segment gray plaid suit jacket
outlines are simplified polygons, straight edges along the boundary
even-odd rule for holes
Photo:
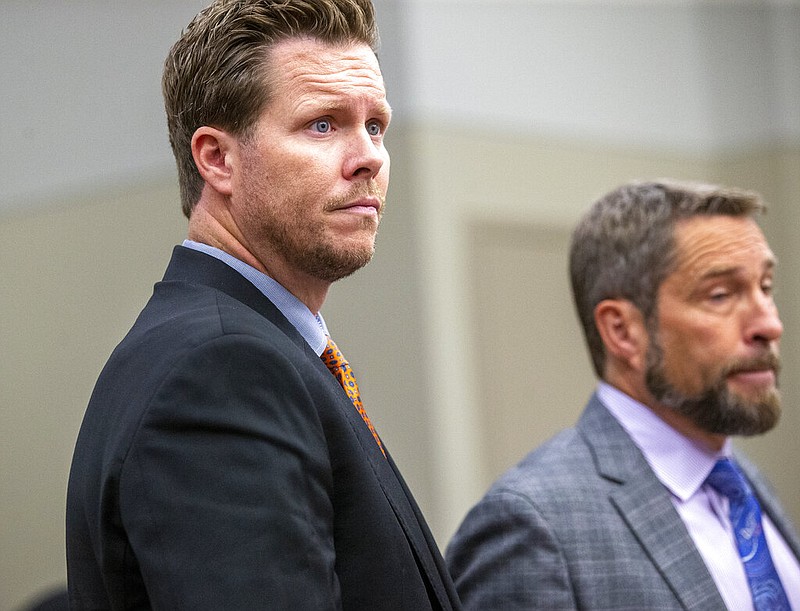
[[[509,611],[518,609],[693,610],[726,610],[722,598],[671,501],[668,490],[657,479],[637,447],[596,396],[592,397],[575,428],[564,431],[531,453],[495,483],[480,502],[471,510],[448,547],[446,558],[465,609]],[[766,512],[796,554],[800,558],[800,541],[768,486],[752,464],[737,456]]]

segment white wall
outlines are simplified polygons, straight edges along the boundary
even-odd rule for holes
[[[680,152],[717,150],[782,138],[795,141],[800,137],[800,73],[794,60],[798,57],[800,19],[797,1],[771,2],[548,0],[376,0],[383,29],[383,63],[398,116],[514,133],[576,138],[626,146],[641,144]],[[160,72],[167,49],[204,0],[144,0],[134,3],[94,1],[2,0],[0,4],[0,139],[0,210],[17,208],[101,183],[113,184],[143,175],[162,177],[172,166],[160,95]]]
[[[589,139],[622,146],[640,145],[681,152],[705,152],[784,138],[800,139],[800,111],[797,104],[800,82],[796,63],[798,40],[798,4],[759,2],[643,2],[562,0],[540,1],[523,0],[468,2],[457,0],[412,0],[405,14],[407,35],[408,109],[412,115],[482,129],[503,129],[512,133]]]
[[[0,210],[20,210],[92,188],[169,175],[174,164],[167,137],[160,88],[161,71],[168,49],[186,23],[205,4],[205,0],[110,2],[99,0],[31,0],[23,1],[1,0],[0,9]]]

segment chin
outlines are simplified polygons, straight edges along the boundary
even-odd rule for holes
[[[746,396],[730,391],[727,401],[721,406],[716,418],[710,420],[716,430],[710,431],[730,436],[735,435],[748,437],[763,434],[771,430],[778,424],[781,414],[781,397],[777,389],[773,388],[755,395]]]
[[[331,283],[351,275],[368,264],[371,260],[375,249],[371,246],[334,252],[329,251],[319,252],[307,258],[304,262],[304,266],[307,273],[312,276]]]

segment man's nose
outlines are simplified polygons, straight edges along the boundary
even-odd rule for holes
[[[372,178],[377,175],[388,159],[388,155],[382,143],[375,140],[365,127],[356,131],[348,138],[347,149],[347,157],[343,170],[347,179],[360,178]]]
[[[759,291],[753,300],[749,313],[749,317],[747,331],[748,338],[752,341],[770,342],[779,340],[783,331],[783,325],[780,319],[778,309],[771,295]]]

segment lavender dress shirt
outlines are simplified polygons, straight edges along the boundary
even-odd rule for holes
[[[720,452],[712,452],[686,438],[666,423],[648,408],[610,385],[600,382],[597,391],[598,397],[629,435],[642,453],[657,477],[671,493],[672,501],[711,574],[727,607],[736,611],[753,611],[752,598],[742,562],[739,557],[728,513],[728,501],[704,482],[717,460],[731,454],[731,443],[728,439]],[[768,547],[792,608],[800,610],[800,565],[768,516],[763,515],[763,525]]]

